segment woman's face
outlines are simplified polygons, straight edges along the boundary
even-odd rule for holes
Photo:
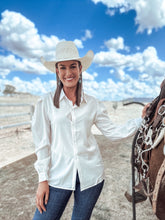
[[[77,84],[81,73],[82,67],[83,66],[79,65],[79,62],[77,61],[62,61],[57,64],[56,72],[58,75],[60,79],[63,84],[64,89],[65,88],[69,87],[70,88],[77,87]]]

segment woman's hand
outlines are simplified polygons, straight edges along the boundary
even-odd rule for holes
[[[146,114],[147,109],[150,105],[150,103],[149,103],[145,105],[142,111],[142,118],[144,118]]]
[[[49,196],[49,188],[48,181],[44,181],[39,183],[36,195],[36,204],[38,209],[41,214],[42,214],[43,211],[47,212],[46,211],[45,205],[47,204]]]

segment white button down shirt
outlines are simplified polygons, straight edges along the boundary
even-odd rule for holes
[[[37,160],[35,163],[35,169],[37,170],[39,177],[39,182],[47,180],[49,185],[64,189],[75,190],[76,173],[79,173],[80,185],[82,191],[101,182],[104,178],[104,168],[102,159],[99,148],[94,136],[91,131],[92,125],[96,125],[99,130],[108,138],[112,141],[122,140],[134,134],[141,123],[141,119],[130,120],[124,126],[118,126],[112,123],[108,116],[104,106],[97,100],[89,95],[83,94],[80,106],[74,105],[68,99],[62,90],[60,97],[60,108],[56,108],[53,103],[53,93],[48,93],[46,96],[39,100],[36,106],[32,122],[32,128],[33,138],[35,145]]]

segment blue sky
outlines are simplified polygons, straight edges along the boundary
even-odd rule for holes
[[[16,87],[16,91],[27,92],[38,95],[40,95],[56,89],[56,79],[55,74],[47,71],[40,62],[41,55],[48,60],[55,60],[55,52],[56,44],[62,40],[69,40],[74,41],[78,48],[80,56],[84,56],[88,50],[92,49],[95,55],[93,62],[89,69],[83,73],[83,84],[85,92],[92,95],[101,100],[120,100],[132,97],[154,97],[158,95],[160,90],[160,83],[164,79],[165,69],[165,0],[94,0],[30,0],[26,1],[18,0],[6,0],[0,2],[0,88],[2,92],[6,84],[10,84]]]

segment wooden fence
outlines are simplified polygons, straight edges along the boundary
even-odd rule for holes
[[[15,127],[19,126],[26,125],[30,124],[31,126],[31,121],[32,117],[34,110],[34,105],[30,104],[26,104],[14,103],[0,103],[0,107],[24,107],[28,106],[30,110],[28,111],[30,112],[23,112],[8,114],[4,114],[0,115],[0,119],[10,118],[24,116],[28,116],[29,114],[30,120],[30,121],[26,121],[18,123],[5,125],[3,126],[4,125],[0,125],[0,130],[3,129]]]

